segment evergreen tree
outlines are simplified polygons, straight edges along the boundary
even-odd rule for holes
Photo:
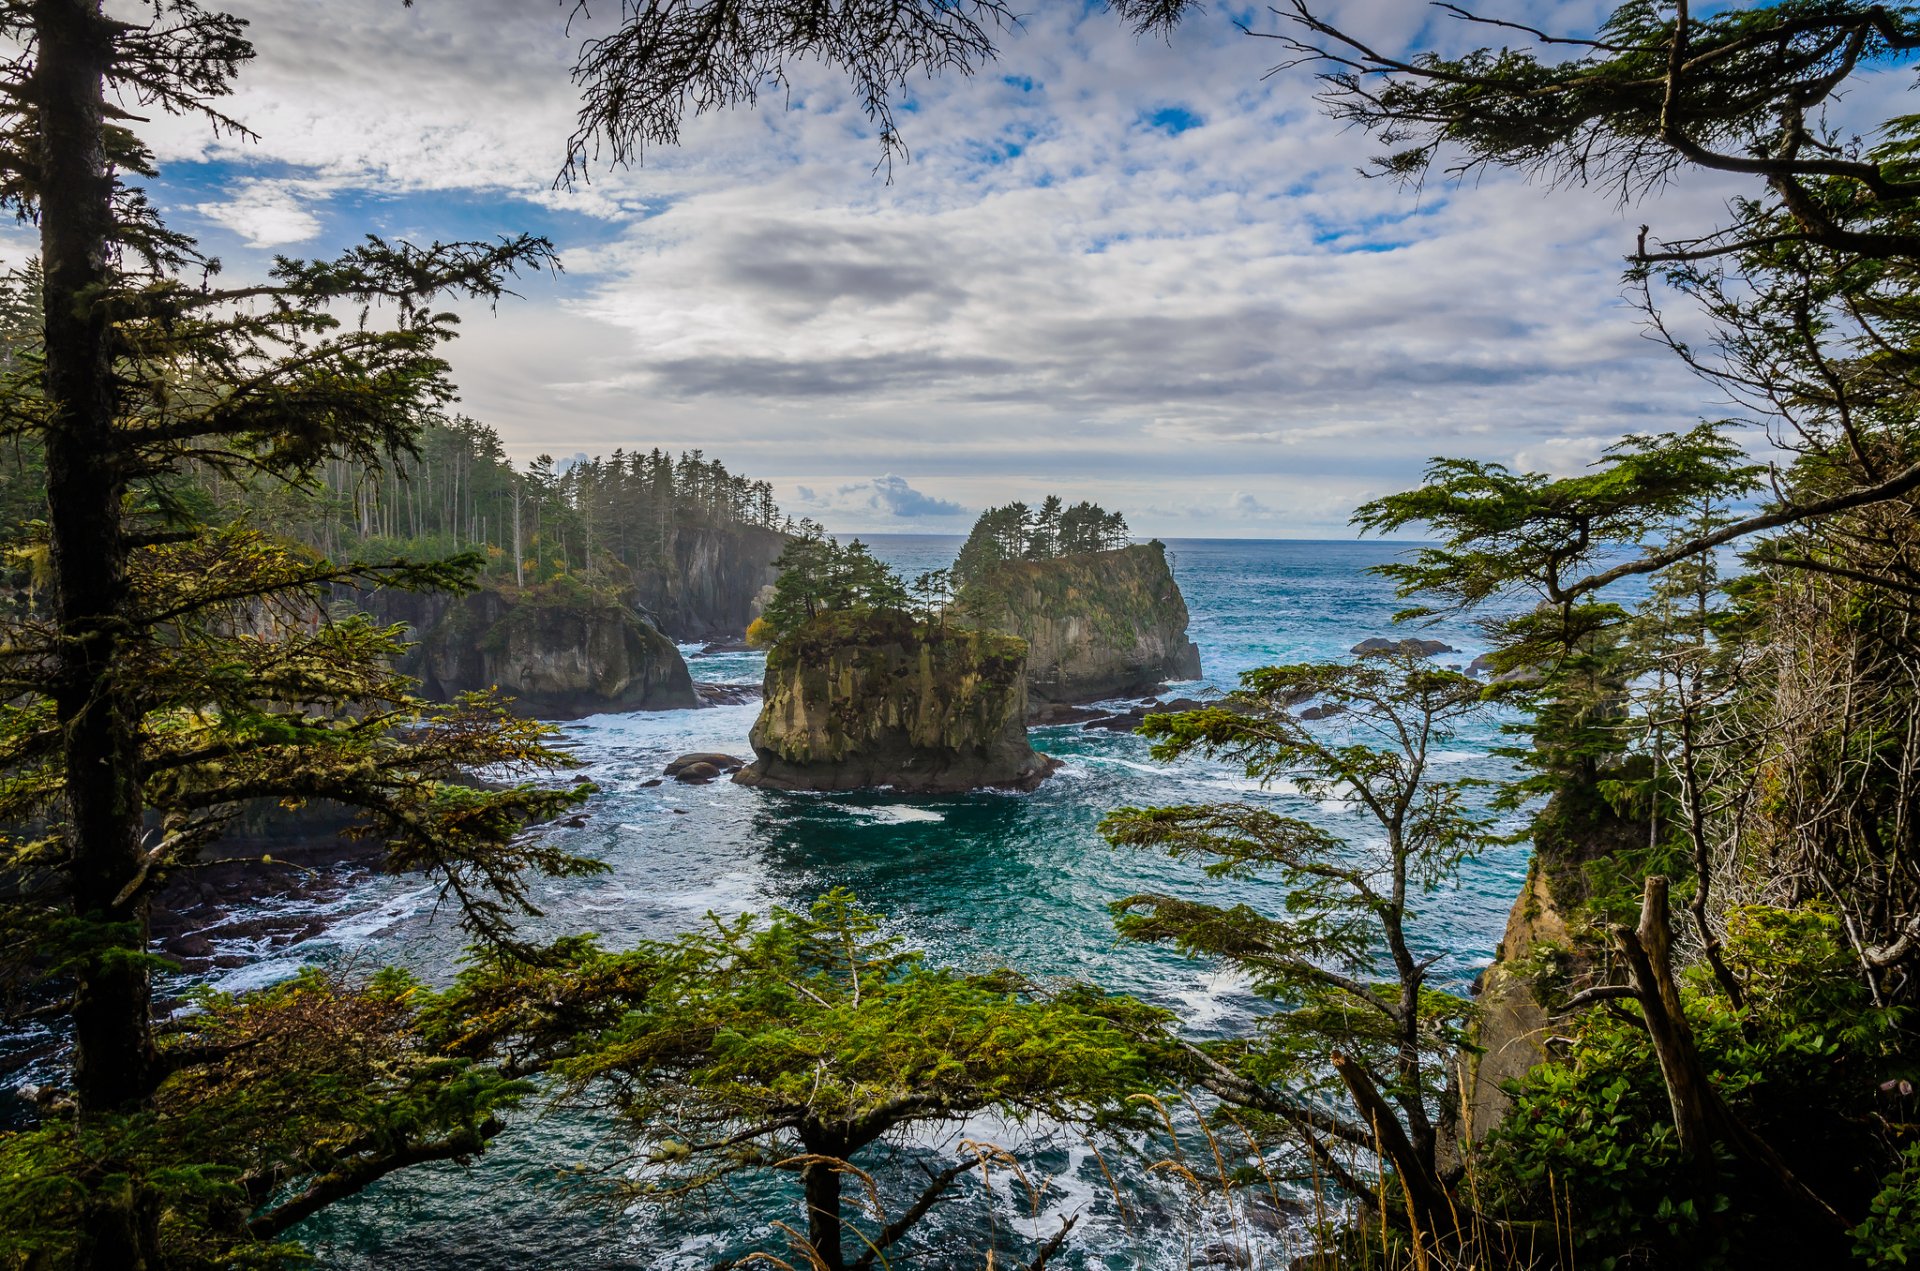
[[[0,4],[7,53],[4,204],[39,227],[43,274],[39,339],[0,385],[0,432],[45,457],[45,556],[52,606],[6,616],[0,716],[1,818],[17,829],[0,846],[7,929],[33,937],[8,948],[11,973],[47,976],[72,1040],[72,1120],[0,1147],[45,1162],[49,1136],[67,1145],[71,1170],[58,1176],[71,1219],[50,1248],[81,1267],[140,1268],[182,1259],[159,1242],[167,1189],[219,1190],[237,1167],[172,1138],[161,1087],[204,1068],[155,1040],[145,914],[154,887],[195,862],[246,800],[333,800],[364,810],[395,868],[437,871],[476,935],[506,942],[528,868],[573,874],[588,865],[516,836],[522,825],[567,805],[577,792],[471,785],[472,768],[545,769],[562,762],[542,733],[477,700],[430,712],[386,668],[400,633],[327,618],[321,600],[331,585],[459,586],[472,563],[328,563],[240,528],[207,522],[194,477],[301,482],[338,457],[374,467],[413,449],[421,414],[451,397],[438,347],[454,320],[432,306],[447,296],[498,298],[513,271],[550,262],[548,245],[533,238],[420,247],[369,240],[332,261],[279,260],[262,283],[229,289],[182,277],[212,270],[120,174],[152,175],[151,158],[111,98],[239,129],[215,105],[251,52],[238,19],[180,0],[161,0],[144,26],[110,20],[97,0]],[[450,1080],[358,1138],[280,1165],[277,1186],[342,1170],[359,1187],[395,1167],[472,1150],[488,1114]],[[190,1153],[157,1164],[134,1147],[158,1142]]]
[[[1340,1148],[1360,1145],[1394,1168],[1416,1241],[1443,1237],[1452,1248],[1479,1237],[1470,1197],[1451,1195],[1441,1168],[1437,1119],[1450,1094],[1450,1059],[1461,1042],[1469,1003],[1428,983],[1429,972],[1446,954],[1413,927],[1417,898],[1456,883],[1459,866],[1495,840],[1491,819],[1469,800],[1470,781],[1436,779],[1431,765],[1460,723],[1481,707],[1478,687],[1469,679],[1405,653],[1363,657],[1348,665],[1297,665],[1252,670],[1230,700],[1197,712],[1149,715],[1142,729],[1163,761],[1194,753],[1230,759],[1263,784],[1286,780],[1307,800],[1348,799],[1374,821],[1382,840],[1375,848],[1346,842],[1312,823],[1248,802],[1119,810],[1104,820],[1102,832],[1116,845],[1199,859],[1213,878],[1272,876],[1286,889],[1284,913],[1263,913],[1244,903],[1226,906],[1159,892],[1130,896],[1114,906],[1121,935],[1223,960],[1243,970],[1278,1009],[1262,1021],[1259,1037],[1189,1048],[1200,1084],[1304,1145],[1326,1175],[1361,1200],[1372,1185],[1344,1165]],[[1316,698],[1336,722],[1309,726],[1291,708]],[[1354,1114],[1335,1115],[1315,1096],[1331,1088],[1346,1094]]]
[[[1008,970],[970,976],[928,966],[843,891],[834,891],[802,913],[777,908],[768,918],[711,919],[709,927],[674,940],[609,954],[588,941],[568,941],[539,967],[487,958],[432,1008],[438,1029],[466,1054],[508,1048],[524,1068],[551,1067],[579,1097],[609,1100],[637,1135],[640,1168],[623,1190],[633,1199],[659,1204],[697,1204],[708,1192],[760,1178],[798,1175],[805,1210],[798,1226],[774,1222],[796,1263],[825,1271],[899,1264],[920,1224],[968,1172],[1020,1164],[1003,1146],[971,1143],[901,1189],[898,1148],[883,1155],[882,1146],[979,1111],[1047,1120],[1078,1135],[1144,1124],[1142,1094],[1151,1094],[1169,1015],[1138,1002],[1074,984],[1043,992]],[[1059,1250],[1074,1218],[1039,1243],[1037,1267]],[[987,1230],[974,1252],[989,1266],[1001,1241]],[[858,1207],[842,1198],[848,1179],[856,1180]],[[777,1261],[765,1251],[740,1261]],[[901,1201],[882,1213],[883,1194]]]

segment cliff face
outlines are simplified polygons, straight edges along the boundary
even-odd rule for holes
[[[690,641],[740,637],[760,611],[763,593],[778,578],[772,564],[787,544],[788,536],[771,530],[739,526],[713,529],[701,528],[676,530],[669,549],[672,564],[634,570],[635,593],[639,606],[654,618],[662,631],[675,639]]]
[[[1036,561],[1012,561],[999,564],[969,586],[964,600],[969,622],[1023,638],[1028,644],[1027,683],[1031,708],[1156,691],[1164,681],[1195,679],[1201,675],[1198,648],[1187,638],[1188,610],[1167,561],[1164,545],[1157,541],[1115,550]]]
[[[698,705],[686,664],[675,644],[627,606],[601,601],[509,594],[490,590],[459,597],[415,597],[417,612],[390,616],[413,624],[418,645],[400,669],[421,679],[425,695],[446,701],[462,692],[496,687],[515,699],[518,712],[543,717],[570,717],[601,712],[683,708]]]
[[[1594,917],[1588,910],[1588,864],[1631,851],[1648,841],[1648,821],[1619,813],[1593,789],[1574,786],[1557,791],[1534,821],[1534,855],[1525,887],[1516,899],[1494,962],[1484,973],[1478,986],[1474,1040],[1482,1053],[1464,1055],[1466,1133],[1471,1141],[1483,1140],[1503,1119],[1512,1101],[1501,1087],[1548,1059],[1544,1041],[1556,1032],[1547,1003],[1560,1001],[1594,980],[1604,967],[1589,946]]]
[[[940,793],[987,787],[1033,788],[1052,770],[1052,762],[1032,749],[1024,729],[1027,706],[1022,642],[996,633],[958,628],[919,628],[903,614],[842,612],[823,615],[782,640],[768,655],[762,711],[749,736],[757,760],[733,779],[741,784],[781,789],[839,790],[886,786],[909,792]]]

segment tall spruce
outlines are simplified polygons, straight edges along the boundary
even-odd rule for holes
[[[9,359],[3,435],[44,461],[46,609],[30,604],[7,615],[3,737],[6,894],[8,928],[40,939],[8,953],[47,978],[72,1040],[71,1101],[70,1142],[93,1144],[64,1183],[79,1207],[60,1211],[75,1265],[116,1269],[161,1265],[161,1185],[127,1144],[173,1140],[153,1122],[163,1085],[204,1071],[208,1056],[156,1041],[146,915],[153,889],[195,863],[246,801],[330,799],[365,811],[395,867],[436,870],[476,935],[507,942],[527,869],[574,873],[589,865],[515,835],[579,796],[573,789],[479,788],[465,774],[489,764],[525,772],[559,764],[540,732],[477,700],[432,714],[386,668],[399,632],[328,620],[319,600],[336,583],[458,587],[475,562],[329,562],[240,528],[201,519],[198,474],[300,483],[333,458],[377,466],[411,450],[423,414],[451,397],[438,347],[455,323],[432,306],[446,296],[498,299],[515,271],[552,262],[542,239],[418,246],[369,240],[331,261],[278,260],[266,281],[224,289],[191,241],[163,226],[133,179],[154,175],[150,156],[132,129],[138,109],[197,116],[219,131],[245,132],[216,106],[251,53],[240,19],[181,0],[154,0],[135,22],[108,16],[99,0],[0,4],[7,42],[0,203],[40,227],[41,309],[38,335]],[[430,1115],[320,1154],[263,1166],[276,1187],[337,1175],[361,1185],[409,1162],[474,1150],[486,1117],[470,1102],[463,1132],[435,1139],[446,1119]],[[228,1169],[219,1162],[159,1162],[167,1178],[186,1167]]]

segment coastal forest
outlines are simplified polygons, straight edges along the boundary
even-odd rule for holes
[[[149,201],[161,114],[245,133],[228,108],[255,55],[245,22],[213,3],[0,0],[1,204],[32,230],[38,255],[0,302],[0,502],[12,595],[0,625],[0,1267],[118,1271],[343,1265],[387,1189],[420,1186],[379,1217],[393,1241],[457,1210],[483,1219],[419,1258],[482,1267],[516,1233],[487,1215],[534,1194],[618,1265],[855,1269],[1284,1266],[1308,1269],[1910,1267],[1920,1255],[1920,121],[1863,86],[1914,69],[1920,6],[1832,0],[1720,5],[1624,0],[1593,26],[1560,31],[1443,4],[1486,48],[1398,54],[1312,0],[1286,0],[1254,37],[1308,68],[1367,174],[1415,187],[1499,171],[1633,201],[1701,173],[1736,189],[1712,222],[1639,231],[1621,265],[1653,358],[1678,360],[1726,402],[1724,418],[1653,420],[1571,476],[1468,457],[1433,456],[1419,484],[1352,509],[1355,531],[1407,540],[1370,567],[1408,638],[1252,669],[1197,699],[1159,696],[1203,677],[1173,559],[1090,500],[990,508],[947,565],[906,579],[874,550],[781,514],[771,484],[640,439],[604,458],[510,463],[501,435],[454,412],[455,306],[505,304],[557,264],[537,235],[426,243],[376,238],[236,281]],[[633,1],[577,53],[578,129],[552,140],[572,180],[676,142],[691,115],[754,104],[803,60],[843,75],[888,162],[901,156],[924,74],[984,72],[1013,47],[1017,16],[995,0],[810,6]],[[429,936],[281,966],[286,974],[224,982],[165,926],[204,882],[264,903],[294,886],[261,824],[345,823],[362,874],[422,887]],[[1068,850],[1131,870],[1126,891],[1036,876],[986,852],[888,859],[875,885],[992,877],[991,909],[898,919],[839,876],[855,859],[797,831],[949,834],[1048,813],[1098,789],[1097,843]],[[699,753],[640,781],[634,707],[752,724],[753,765]],[[749,624],[766,669],[757,703],[701,705],[674,640]],[[656,906],[658,888],[720,845],[714,825],[738,834],[754,867],[808,889]],[[623,667],[576,729],[508,702],[497,669],[601,678]],[[1507,851],[1527,861],[1496,946],[1462,951],[1446,923]],[[1194,18],[1190,0],[1109,0],[1103,19],[1160,39]],[[1118,751],[1048,708],[1139,699]],[[1176,977],[1196,965],[1255,1004],[1201,1019]],[[607,846],[644,817],[661,850],[639,867]],[[1416,634],[1471,631],[1486,653],[1463,667]],[[1037,964],[1089,915],[1099,935],[1079,962]],[[433,668],[468,652],[487,660],[470,683]]]

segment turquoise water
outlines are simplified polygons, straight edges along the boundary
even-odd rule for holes
[[[1208,882],[1189,866],[1106,848],[1094,827],[1118,805],[1251,798],[1318,821],[1365,846],[1372,823],[1342,807],[1256,787],[1222,764],[1157,765],[1140,738],[1063,727],[1035,730],[1034,743],[1066,765],[1035,793],[908,799],[877,793],[825,796],[756,791],[728,785],[644,787],[676,753],[715,749],[744,755],[756,704],[700,710],[597,717],[566,725],[565,738],[600,788],[583,828],[550,830],[569,850],[608,862],[605,876],[539,886],[537,932],[598,931],[613,945],[684,929],[704,915],[802,904],[830,886],[849,886],[937,961],[972,968],[1006,963],[1036,976],[1080,976],[1172,1006],[1197,1037],[1241,1027],[1259,1006],[1237,981],[1165,952],[1115,944],[1105,907],[1118,897],[1146,889],[1233,896],[1265,908],[1280,899],[1268,884]],[[597,1169],[617,1165],[622,1145],[615,1126],[586,1111],[560,1110],[519,1122],[469,1174],[448,1166],[391,1179],[304,1229],[326,1267],[706,1267],[793,1210],[748,1194],[699,1213],[618,1212],[596,1199]],[[1392,632],[1390,588],[1365,570],[1404,549],[1388,543],[1191,541],[1168,543],[1207,678],[1175,692],[1230,688],[1241,671],[1278,662],[1343,658],[1357,640]],[[1217,1207],[1195,1211],[1175,1189],[1147,1188],[1146,1209],[1122,1223],[1089,1152],[1068,1141],[1041,1152],[1041,1172],[1052,1176],[1038,1230],[1081,1211],[1068,1267],[1181,1267],[1208,1241],[1245,1239],[1240,1217]],[[326,936],[254,960],[220,982],[236,988],[284,975],[301,960],[400,961],[441,980],[457,958],[460,934],[418,879],[366,879],[328,907],[335,924]],[[1428,949],[1449,954],[1435,974],[1460,986],[1488,962],[1528,862],[1524,846],[1498,849],[1466,867],[1459,888],[1428,897],[1419,927]],[[920,1266],[978,1265],[979,1232],[990,1213],[1017,1232],[1037,1229],[1009,1202],[970,1197],[939,1212]],[[958,538],[874,537],[875,552],[908,574],[950,564]],[[1439,756],[1448,775],[1492,775],[1496,720],[1486,719]],[[978,1121],[897,1149],[911,1156],[981,1135],[1010,1144],[1047,1131]],[[759,679],[757,654],[693,659],[695,677],[724,683]],[[1468,624],[1425,631],[1460,648],[1438,660],[1462,665],[1484,647]],[[1254,1241],[1261,1265],[1284,1266],[1285,1234]],[[1117,1169],[1138,1182],[1138,1165]]]

